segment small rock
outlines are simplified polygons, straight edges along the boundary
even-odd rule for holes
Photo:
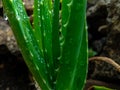
[[[19,49],[16,42],[15,38],[11,29],[7,22],[2,18],[0,18],[0,45],[6,45],[12,54],[13,53],[17,51],[19,51]]]

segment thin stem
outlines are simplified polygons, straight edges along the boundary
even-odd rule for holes
[[[89,58],[89,61],[100,60],[98,61],[103,61],[112,65],[113,66],[120,72],[120,65],[118,64],[113,60],[111,58],[99,56],[100,57],[93,57]]]

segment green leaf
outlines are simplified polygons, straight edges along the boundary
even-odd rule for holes
[[[98,53],[96,52],[91,48],[89,48],[88,53],[89,57],[88,55],[89,58],[94,56]]]
[[[76,78],[75,80],[77,80],[76,83],[73,84],[77,86],[74,86],[77,88],[74,90],[83,90],[83,88],[86,82],[87,73],[88,65],[88,43],[87,30],[86,24],[85,22],[85,27],[83,33],[82,41],[79,55],[79,60],[77,69],[76,73],[77,71],[76,75],[75,79]]]
[[[59,90],[82,90],[86,79],[87,67],[87,60],[88,56],[87,51],[88,53],[87,46],[87,38],[85,26],[85,20],[86,4],[86,0],[67,0],[69,1],[63,0],[62,3],[63,9],[62,7],[62,12],[64,12],[64,14],[62,14],[62,29],[64,33],[63,34],[65,40],[64,41],[63,47],[62,50],[62,58],[60,59],[60,63],[61,62],[59,71],[56,84],[56,89]],[[66,20],[65,18],[66,16]]]
[[[61,1],[62,3],[62,28],[63,40],[64,40],[67,30],[66,29],[67,24],[70,17],[71,9],[70,2],[71,4],[72,0],[63,0]]]
[[[50,90],[51,88],[49,84],[49,81],[47,75],[48,77],[48,73],[46,68],[46,64],[41,52],[39,49],[39,46],[34,36],[32,28],[30,24],[29,19],[24,8],[23,3],[22,5],[22,0],[3,0],[3,4],[4,8],[9,20],[11,26],[15,36],[17,40],[17,42],[21,50],[23,56],[30,70],[34,76],[38,83],[41,87],[42,88],[45,90]]]
[[[34,4],[33,17],[33,26],[34,30],[33,28],[34,34],[35,36],[39,46],[39,48],[41,51],[43,55],[43,49],[42,40],[43,36],[42,38],[41,24],[40,18],[41,14],[40,16],[41,11],[40,13],[41,10],[40,7],[41,0],[34,0]]]
[[[105,86],[96,86],[94,85],[91,90],[93,89],[96,90],[115,90],[117,89],[112,89],[104,87]]]
[[[59,65],[59,62],[58,57],[60,57],[60,47],[59,34],[59,13],[60,1],[58,0],[54,0],[53,6],[53,10],[52,23],[52,52],[53,56],[54,68],[55,70],[58,69]],[[54,80],[55,82],[56,78],[57,72],[55,71]]]
[[[55,76],[57,75],[53,75],[55,72],[54,68],[57,68],[58,67],[58,63],[57,58],[59,57],[60,53],[59,36],[59,0],[55,0],[54,2],[53,13],[52,15],[52,2],[49,0],[35,0],[34,3],[34,23],[35,35],[38,41],[40,38],[40,40],[42,44],[41,46],[40,44],[40,48],[42,48],[44,56],[48,66],[49,71],[49,75],[51,72],[50,78],[53,78],[54,80],[52,82],[56,81],[55,80]],[[38,43],[40,43],[39,41]]]
[[[40,0],[40,5],[39,3],[40,7],[38,9],[40,10],[40,14],[37,16],[40,16],[40,20],[39,20],[41,24],[41,27],[40,27],[42,34],[42,42],[43,50],[44,58],[46,62],[47,67],[49,75],[49,78],[51,82],[51,85],[53,85],[54,73],[54,67],[53,54],[52,47],[53,49],[52,44],[52,7],[53,9],[52,4],[52,0]]]

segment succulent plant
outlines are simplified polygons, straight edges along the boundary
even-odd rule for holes
[[[51,1],[53,0],[34,0],[33,19],[33,25],[30,24],[29,18],[25,10],[22,0],[3,0],[3,4],[5,12],[8,18],[10,24],[15,36],[19,47],[26,63],[42,90],[82,90],[86,80],[86,78],[88,62],[87,57],[88,59],[88,52],[86,23],[86,0],[63,0],[61,1],[57,0]],[[60,20],[60,10],[62,14]],[[61,3],[61,10],[60,8],[60,1]],[[61,26],[59,22],[59,21],[61,20]]]

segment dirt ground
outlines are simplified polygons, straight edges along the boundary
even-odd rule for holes
[[[105,60],[104,56],[105,57],[109,58],[114,61],[118,64],[120,64],[120,0],[88,0],[87,13],[88,32],[89,48],[91,48],[96,53],[94,57],[103,57]],[[0,90],[38,90],[35,85],[36,85],[32,78],[32,76],[29,71],[23,59],[19,49],[16,43],[16,41],[13,34],[6,17],[4,13],[2,5],[1,0],[0,1]],[[88,90],[92,85],[97,85],[104,86],[118,90],[120,90],[120,73],[114,66],[107,62],[102,60],[91,60],[93,61],[89,61],[89,67],[87,81],[84,90]],[[23,0],[25,3],[25,7],[28,14],[31,17],[33,11],[32,6],[33,0]]]

